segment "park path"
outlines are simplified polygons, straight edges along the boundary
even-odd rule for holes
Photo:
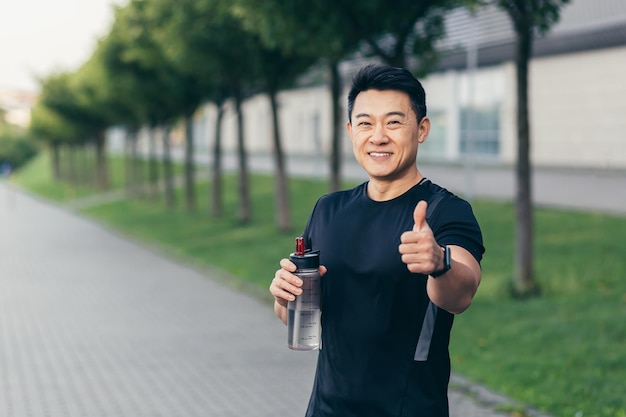
[[[313,377],[316,354],[290,351],[286,346],[286,330],[275,318],[270,304],[223,284],[223,279],[214,279],[219,272],[198,271],[115,233],[105,227],[74,212],[29,195],[0,182],[0,417],[152,417],[303,416]],[[509,400],[455,377],[450,399],[452,417],[505,417],[494,409]]]

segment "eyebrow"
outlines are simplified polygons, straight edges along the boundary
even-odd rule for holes
[[[399,111],[392,111],[387,113],[386,113],[385,117],[393,116],[397,116],[406,117],[408,116],[403,112]],[[366,113],[360,113],[356,115],[355,114],[355,119],[357,119],[361,117],[371,117],[371,115]]]

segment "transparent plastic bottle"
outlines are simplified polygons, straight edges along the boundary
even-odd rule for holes
[[[313,252],[305,249],[303,237],[297,237],[296,242],[296,252],[290,254],[290,259],[297,267],[295,274],[303,280],[302,293],[293,301],[288,301],[288,345],[290,349],[303,351],[318,349],[320,344],[321,319],[320,300],[320,293],[319,252]]]

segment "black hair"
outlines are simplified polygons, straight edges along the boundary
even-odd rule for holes
[[[425,92],[421,83],[406,69],[384,65],[374,64],[370,64],[360,69],[353,79],[352,86],[348,95],[348,118],[350,122],[355,99],[360,92],[371,90],[396,90],[408,94],[412,108],[416,115],[418,124],[426,114]]]

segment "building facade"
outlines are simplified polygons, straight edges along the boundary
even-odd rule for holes
[[[626,2],[622,0],[573,0],[561,10],[561,19],[547,34],[536,37],[529,69],[529,99],[532,161],[535,165],[592,168],[626,169],[626,14]],[[516,116],[516,73],[514,60],[515,40],[508,16],[494,7],[486,7],[473,15],[461,10],[450,13],[446,20],[447,36],[441,43],[442,57],[438,68],[422,81],[427,93],[428,114],[432,123],[431,136],[420,149],[420,158],[434,162],[455,163],[471,159],[480,163],[511,165],[515,163],[517,151]],[[326,85],[282,91],[279,96],[281,125],[284,149],[288,154],[328,155],[330,151],[331,129],[331,98]],[[269,101],[264,95],[251,97],[244,105],[246,145],[249,153],[270,153],[272,149],[272,131]],[[199,148],[212,146],[215,110],[209,105],[198,113],[196,127]],[[226,151],[234,151],[236,147],[235,113],[230,108],[224,119],[224,146]],[[352,73],[362,62],[346,62],[342,67],[347,89]],[[343,149],[345,154],[351,153],[351,144],[344,133]]]

